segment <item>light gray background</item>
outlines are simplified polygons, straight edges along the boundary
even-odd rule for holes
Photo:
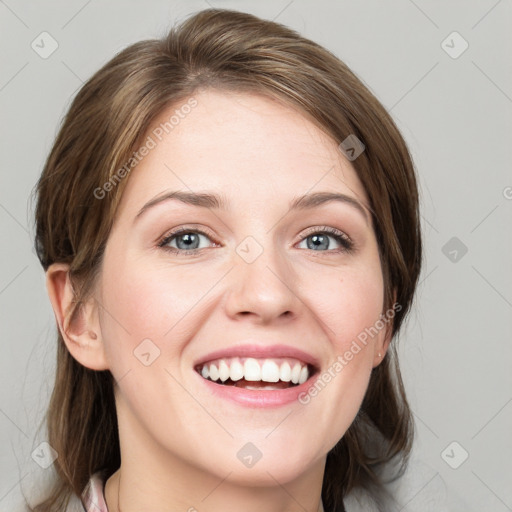
[[[512,121],[512,6],[510,0],[454,1],[265,1],[112,1],[88,0],[29,2],[18,0],[1,0],[0,9],[1,73],[0,77],[1,147],[0,227],[2,244],[0,274],[1,355],[0,360],[0,510],[12,510],[20,495],[20,487],[29,495],[32,483],[48,473],[33,461],[31,453],[45,437],[36,438],[35,427],[45,410],[53,382],[55,351],[55,322],[44,285],[44,274],[32,250],[33,229],[32,206],[28,200],[56,133],[61,118],[81,83],[121,49],[137,40],[162,36],[173,22],[210,5],[250,12],[288,25],[333,51],[352,68],[391,112],[409,145],[419,173],[426,258],[415,308],[399,342],[405,381],[417,426],[416,454],[455,492],[470,504],[467,510],[500,512],[512,509],[512,335],[511,215],[512,211],[511,135]],[[58,49],[45,60],[30,47],[45,30],[58,42]],[[455,31],[470,45],[464,53],[454,59],[464,42],[451,34]],[[431,476],[417,491],[428,495]],[[460,463],[466,450],[470,457],[456,469],[449,467]],[[413,500],[405,510],[415,510]],[[461,242],[468,248],[462,255]]]

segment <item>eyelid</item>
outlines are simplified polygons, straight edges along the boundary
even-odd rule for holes
[[[325,225],[323,226],[314,226],[308,229],[300,235],[300,240],[296,243],[300,243],[313,234],[326,234],[332,237],[340,239],[342,247],[341,249],[324,251],[312,251],[321,254],[338,254],[342,252],[354,252],[358,247],[351,237],[341,230],[330,226]]]
[[[183,233],[193,233],[203,235],[210,239],[215,244],[219,245],[215,240],[215,236],[209,229],[202,227],[193,227],[196,225],[184,225],[177,228],[174,228],[168,231],[157,240],[157,247],[164,249],[176,254],[185,255],[199,254],[204,248],[200,249],[196,249],[184,250],[166,246],[170,239],[173,239]]]
[[[339,229],[330,226],[324,225],[326,226],[314,226],[310,228],[307,228],[305,232],[301,234],[301,240],[311,234],[316,233],[325,233],[339,236],[343,238],[350,243],[354,243],[350,236],[343,231]]]
[[[188,225],[183,225],[169,230],[159,239],[160,241],[166,238],[177,235],[184,232],[189,233],[187,232],[192,232],[196,233],[203,234],[211,238],[215,238],[214,233],[207,228],[199,225],[192,224]]]
[[[208,228],[200,227],[194,227],[197,225],[184,225],[179,227],[171,229],[158,239],[157,243],[157,247],[180,256],[192,256],[202,254],[205,248],[185,249],[180,249],[168,246],[168,243],[183,233],[193,233],[205,236],[214,244],[220,246],[215,237]],[[330,226],[312,226],[301,233],[300,240],[293,244],[294,246],[300,243],[313,234],[324,234],[336,238],[341,247],[337,249],[331,249],[324,251],[310,250],[320,256],[323,252],[328,255],[353,252],[358,248],[351,237],[341,230]]]

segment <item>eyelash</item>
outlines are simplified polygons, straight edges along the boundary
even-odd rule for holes
[[[326,226],[312,228],[306,232],[300,242],[301,242],[310,236],[316,234],[326,234],[332,236],[341,246],[342,248],[324,251],[317,251],[311,250],[312,252],[327,253],[350,253],[354,251],[354,242],[345,234],[337,229],[327,226]],[[198,255],[202,249],[194,249],[186,250],[174,248],[167,245],[175,238],[181,234],[185,234],[193,233],[203,235],[211,239],[212,235],[207,232],[197,229],[193,229],[185,227],[182,227],[168,234],[158,243],[158,247],[173,254],[181,256],[194,255]]]

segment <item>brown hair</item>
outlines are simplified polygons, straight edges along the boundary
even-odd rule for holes
[[[54,262],[67,263],[77,296],[69,318],[75,315],[94,284],[119,201],[127,179],[122,180],[99,200],[95,194],[129,160],[159,113],[166,108],[185,100],[200,88],[214,87],[229,90],[255,92],[276,98],[298,108],[339,143],[354,134],[365,146],[365,151],[352,163],[369,197],[374,229],[382,264],[384,284],[384,310],[389,310],[395,301],[399,304],[392,323],[392,336],[396,335],[411,306],[421,266],[422,250],[415,171],[407,146],[387,111],[349,68],[332,53],[284,26],[244,13],[210,8],[195,14],[160,40],[141,41],[124,49],[90,78],[79,91],[66,114],[37,185],[36,230],[36,252],[45,271]],[[58,478],[47,499],[33,510],[42,511],[64,511],[71,493],[80,494],[92,473],[104,468],[108,477],[120,467],[120,454],[114,393],[114,379],[109,371],[93,371],[79,364],[70,354],[59,331],[55,385],[45,419],[50,445],[60,454],[54,464]],[[382,490],[378,468],[396,457],[406,463],[413,437],[413,424],[399,369],[394,342],[383,361],[372,371],[369,386],[359,414],[337,445],[328,454],[321,496],[326,510],[343,511],[342,498],[354,488]],[[370,450],[370,442],[377,434],[383,441]]]

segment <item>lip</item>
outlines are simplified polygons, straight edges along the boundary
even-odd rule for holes
[[[193,366],[195,368],[207,362],[219,359],[231,357],[273,358],[293,358],[306,363],[313,367],[315,371],[320,367],[319,362],[314,356],[306,352],[295,347],[281,344],[267,346],[254,344],[246,344],[244,345],[239,345],[228,348],[218,350],[210,353],[202,357],[195,361]]]
[[[219,384],[204,378],[194,370],[195,375],[205,384],[210,392],[221,398],[226,399],[250,408],[270,408],[283,406],[294,402],[298,402],[299,396],[303,393],[307,393],[308,389],[313,386],[320,373],[317,371],[303,384],[280,390],[268,390],[264,391],[252,390]]]
[[[254,344],[245,344],[215,351],[203,356],[194,362],[194,372],[212,394],[218,397],[232,401],[251,408],[264,408],[284,406],[298,400],[301,393],[306,393],[310,386],[314,384],[320,374],[320,364],[317,358],[310,354],[297,348],[281,344],[265,346]],[[312,375],[302,384],[280,390],[266,390],[262,391],[222,385],[203,378],[197,371],[203,363],[229,357],[278,358],[293,358],[308,364],[312,371]]]

